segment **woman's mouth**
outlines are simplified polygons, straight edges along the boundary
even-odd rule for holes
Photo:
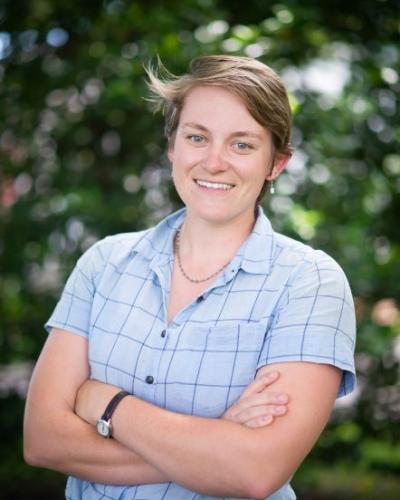
[[[226,191],[231,189],[236,186],[232,184],[219,182],[213,182],[197,179],[195,179],[196,184],[201,187],[209,189],[218,190],[224,190]]]

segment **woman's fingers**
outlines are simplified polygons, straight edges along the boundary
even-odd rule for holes
[[[240,422],[243,425],[250,428],[257,428],[269,425],[273,422],[275,418],[285,415],[287,411],[287,406],[270,407],[272,406],[264,408],[260,407],[255,407],[260,411],[253,411],[249,413],[244,413],[239,416]]]
[[[262,417],[276,417],[285,415],[287,411],[287,407],[284,405],[260,405],[247,408],[235,415],[235,422],[238,423],[248,425],[246,424],[254,419],[262,419]]]
[[[274,417],[282,416],[286,413],[287,409],[288,398],[287,394],[270,390],[270,386],[279,378],[279,371],[272,371],[255,379],[243,392],[240,397],[224,414],[222,418],[251,427],[259,427],[264,425],[268,425],[272,422]]]
[[[246,427],[253,428],[257,428],[269,425],[273,422],[274,418],[272,415],[267,415],[263,416],[257,417],[248,421],[244,424]]]
[[[286,405],[288,402],[288,397],[286,393],[272,391],[266,388],[264,391],[248,396],[249,397],[239,399],[236,403],[235,406],[236,411],[244,409],[249,407],[263,405]]]
[[[276,381],[279,377],[279,371],[272,371],[255,379],[252,383],[250,383],[240,396],[239,400],[248,396],[259,392]]]
[[[250,411],[254,408],[265,408],[269,406],[283,406],[288,404],[288,396],[284,393],[270,391],[269,389],[265,389],[264,391],[251,394],[246,397],[242,397],[227,410],[223,416],[233,421],[238,421],[239,417],[243,412]]]

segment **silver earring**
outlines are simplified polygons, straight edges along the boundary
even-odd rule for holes
[[[274,181],[271,181],[270,186],[270,194],[274,194],[275,192],[275,188]]]

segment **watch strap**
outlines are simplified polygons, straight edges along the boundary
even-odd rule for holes
[[[130,394],[126,391],[122,390],[115,395],[113,397],[110,401],[105,410],[100,420],[109,421],[117,406],[124,397],[129,395]]]

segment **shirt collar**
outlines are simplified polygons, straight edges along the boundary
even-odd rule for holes
[[[257,210],[257,218],[251,234],[241,246],[236,255],[227,269],[228,273],[241,268],[248,273],[259,274],[268,274],[271,266],[274,246],[274,232],[270,222],[264,213],[263,209],[259,206]],[[187,210],[183,208],[174,213],[162,220],[159,224],[145,232],[143,237],[132,247],[132,252],[138,253],[147,259],[151,261],[150,267],[157,265],[162,265],[171,261],[173,257],[173,239],[178,229],[183,223]]]
[[[150,267],[152,267],[157,264],[161,265],[170,262],[173,256],[173,239],[178,229],[182,224],[184,220],[186,212],[186,208],[183,208],[163,219],[160,223],[146,231],[141,239],[133,245],[131,252],[138,253],[151,262]]]
[[[257,210],[257,219],[250,235],[242,245],[233,261],[236,267],[240,267],[246,272],[254,274],[269,274],[271,265],[274,247],[274,232],[270,222],[260,205]]]

